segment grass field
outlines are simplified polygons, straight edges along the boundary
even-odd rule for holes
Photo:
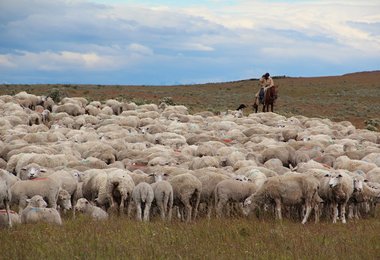
[[[255,218],[247,219],[243,218],[216,220],[200,219],[191,224],[187,224],[178,222],[166,223],[156,220],[150,223],[141,223],[121,217],[115,217],[106,222],[93,222],[82,216],[74,220],[66,219],[64,226],[60,227],[42,224],[19,226],[11,230],[1,230],[0,243],[1,259],[378,259],[380,252],[380,218],[364,219],[346,224],[335,224],[324,222],[316,224],[310,223],[303,225],[298,222],[287,220],[276,222],[271,219],[259,220]]]

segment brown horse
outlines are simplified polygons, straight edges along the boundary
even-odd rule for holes
[[[269,107],[270,105],[271,109],[270,111],[273,112],[274,103],[277,98],[278,92],[278,86],[272,86],[272,87],[266,90],[263,101],[263,105],[262,112],[269,112]],[[253,110],[254,108],[256,114],[258,112],[258,108],[257,99],[256,99],[253,105]]]

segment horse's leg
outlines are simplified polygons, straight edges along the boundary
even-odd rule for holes
[[[273,112],[273,110],[274,104],[272,103],[270,104],[271,108],[271,112]]]

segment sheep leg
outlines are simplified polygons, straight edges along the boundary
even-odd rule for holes
[[[302,222],[302,224],[305,224],[306,223],[311,212],[311,208],[312,209],[311,205],[306,205],[306,212]]]
[[[184,216],[187,223],[189,223],[191,221],[192,211],[192,207],[189,201],[186,201],[184,204]]]
[[[128,199],[127,204],[127,217],[130,218],[132,209],[131,205],[131,201],[132,200]]]
[[[224,200],[219,200],[216,206],[216,209],[217,217],[220,218],[223,216],[223,210],[224,206],[227,202]]]
[[[142,214],[141,203],[137,203],[136,201],[136,218],[139,222],[140,221],[142,220],[142,216],[141,216]]]
[[[314,206],[315,222],[316,223],[318,223],[320,218],[321,213],[320,210],[320,206],[318,203]]]
[[[213,206],[212,204],[213,198],[209,198],[208,202],[207,203],[207,216],[210,221],[212,213]]]
[[[351,203],[348,207],[349,212],[348,213],[348,219],[350,219],[350,220],[354,218],[354,207],[356,207],[352,204]]]
[[[162,200],[158,201],[157,202],[158,207],[160,211],[160,215],[162,220],[164,221],[166,216],[165,217],[166,213],[166,208],[168,204],[169,197],[164,195],[163,202]]]
[[[164,205],[167,207],[167,220],[170,221],[171,221],[172,217],[173,200],[173,198],[172,193],[169,197],[169,199],[168,204]]]
[[[145,204],[144,215],[143,220],[145,221],[149,221],[149,217],[151,205],[152,204],[148,202],[146,203]]]
[[[192,218],[194,221],[197,217],[199,204],[200,202],[200,192],[197,192],[196,195],[197,196],[196,199],[195,204],[193,208],[193,212],[192,216],[193,214]]]
[[[10,213],[10,207],[8,202],[5,202],[6,206],[6,210],[8,219],[8,224],[9,228],[12,228],[12,223]]]
[[[279,220],[282,220],[281,205],[281,201],[278,199],[275,200],[275,205],[276,215]]]
[[[346,203],[341,204],[339,205],[340,211],[339,209],[340,213],[340,218],[345,225],[346,221],[345,214]]]
[[[338,212],[338,207],[337,203],[333,203],[332,205],[333,211],[333,223],[336,223],[337,222]]]

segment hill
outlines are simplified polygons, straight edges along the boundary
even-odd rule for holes
[[[282,76],[274,77],[275,84],[279,86],[279,98],[274,111],[287,116],[300,114],[309,117],[326,117],[335,121],[350,120],[356,127],[363,128],[366,120],[380,117],[380,71],[354,73],[337,76],[315,77],[290,77]],[[213,83],[190,85],[164,86],[139,86],[117,85],[61,85],[57,84],[19,85],[0,85],[0,95],[17,93],[23,91],[40,95],[47,95],[57,92],[61,95],[74,96],[83,96],[90,100],[104,100],[112,98],[128,101],[132,101],[138,104],[147,103],[157,103],[165,97],[171,97],[174,103],[186,105],[192,113],[204,110],[215,112],[224,111],[228,109],[236,109],[241,103],[248,104],[253,104],[254,93],[258,90],[258,79],[248,79],[231,82]],[[252,113],[248,109],[246,113]]]

